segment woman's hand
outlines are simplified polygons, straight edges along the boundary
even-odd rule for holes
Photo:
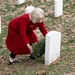
[[[30,54],[33,54],[33,50],[31,46],[29,45],[31,44],[27,44],[28,49],[30,50]]]

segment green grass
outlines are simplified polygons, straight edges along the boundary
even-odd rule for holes
[[[19,5],[7,2],[2,2],[0,7],[0,11],[2,18],[2,34],[0,34],[0,75],[9,75],[7,74],[12,75],[36,75],[36,72],[40,71],[45,70],[46,75],[61,75],[70,74],[75,71],[75,43],[74,45],[75,41],[75,18],[74,20],[75,16],[74,17],[75,13],[75,2],[74,0],[72,4],[71,1],[72,0],[64,0],[64,12],[63,16],[58,18],[54,18],[54,17],[53,13],[49,13],[48,10],[53,11],[53,2],[51,1],[47,3],[42,3],[35,1],[33,2],[35,3],[30,3],[36,7],[39,7],[43,9],[46,13],[45,19],[45,23],[47,30],[51,31],[52,30],[57,30],[61,32],[62,34],[61,51],[61,55],[60,59],[57,63],[49,65],[50,66],[45,66],[44,63],[44,57],[41,57],[35,60],[30,60],[30,61],[24,56],[19,56],[21,57],[16,63],[16,64],[10,66],[8,64],[7,66],[8,60],[9,51],[6,48],[5,43],[5,39],[7,35],[8,27],[7,29],[9,21],[15,17],[17,13],[18,16],[24,13],[25,13],[23,9],[25,6],[25,4]]]

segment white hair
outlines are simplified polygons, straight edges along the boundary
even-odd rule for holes
[[[36,8],[33,6],[28,6],[27,8],[26,6],[25,13],[32,13],[32,11]]]
[[[44,11],[40,8],[36,8],[31,12],[30,17],[33,23],[34,21],[34,23],[37,22],[41,17],[43,20],[44,16]]]
[[[44,15],[44,11],[40,8],[35,8],[32,12],[31,14],[36,15],[39,17],[43,17]]]

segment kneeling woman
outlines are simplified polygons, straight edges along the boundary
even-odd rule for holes
[[[38,40],[35,33],[34,32],[34,31],[38,26],[40,30],[44,36],[47,34],[47,31],[44,25],[43,18],[44,20],[44,11],[43,10],[39,8],[35,8],[30,14],[23,14],[23,15],[11,20],[9,23],[8,28],[8,34],[6,40],[6,45],[8,49],[9,49],[11,53],[9,57],[10,64],[12,64],[14,61],[15,56],[18,55],[26,54],[30,54],[30,58],[34,58],[32,57],[33,51],[32,46],[31,45],[36,42],[38,42]]]

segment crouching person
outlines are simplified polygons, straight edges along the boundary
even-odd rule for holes
[[[35,8],[32,12],[27,14],[27,13],[24,14],[18,17],[13,19],[9,22],[8,29],[8,34],[6,40],[6,45],[9,51],[11,52],[9,56],[9,60],[10,64],[13,64],[14,63],[14,59],[16,56],[17,55],[30,54],[30,58],[33,59],[35,58],[32,56],[34,52],[34,50],[33,50],[31,45],[34,43],[38,42],[38,40],[35,33],[34,32],[34,31],[38,26],[40,30],[44,36],[47,34],[47,31],[44,25],[44,21],[43,23],[44,17],[44,11],[43,10],[39,8]]]

